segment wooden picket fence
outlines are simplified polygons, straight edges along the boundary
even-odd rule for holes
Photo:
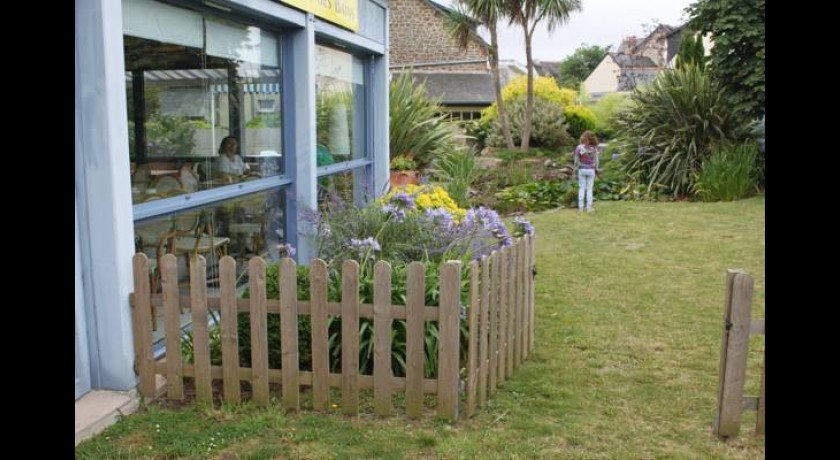
[[[766,346],[762,363],[759,396],[745,397],[744,392],[749,344],[749,338],[751,334],[765,335],[765,319],[752,320],[753,278],[747,274],[736,270],[727,270],[726,291],[719,376],[719,387],[716,414],[713,426],[716,436],[723,439],[737,436],[740,429],[742,412],[750,410],[757,411],[755,435],[765,434],[765,380]]]
[[[534,346],[534,236],[528,236],[469,265],[469,291],[465,338],[461,333],[461,263],[453,260],[444,264],[439,274],[440,306],[425,306],[425,267],[419,262],[410,263],[407,272],[407,305],[391,305],[391,266],[382,260],[374,264],[374,304],[359,304],[359,263],[346,260],[342,266],[341,302],[327,302],[327,263],[317,258],[310,263],[310,300],[298,301],[296,263],[288,258],[280,260],[280,300],[266,300],[266,262],[258,257],[248,261],[250,299],[236,298],[236,261],[227,255],[219,261],[220,296],[207,296],[206,261],[201,255],[190,258],[190,295],[179,294],[177,259],[169,253],[160,260],[162,295],[151,295],[148,257],[138,252],[133,259],[135,289],[131,296],[139,389],[143,397],[154,398],[156,374],[166,377],[168,399],[184,399],[184,378],[193,377],[198,401],[212,401],[212,381],[222,380],[222,399],[235,403],[241,400],[240,381],[250,382],[253,402],[262,405],[269,404],[269,383],[280,384],[282,407],[293,412],[300,409],[300,387],[311,387],[314,410],[329,411],[329,388],[340,388],[343,413],[358,414],[360,389],[373,389],[374,413],[385,417],[393,412],[393,392],[405,392],[405,413],[410,419],[422,416],[424,394],[435,394],[437,417],[457,421],[461,403],[467,418],[475,412],[530,354]],[[359,318],[374,319],[374,355],[373,376],[359,373]],[[391,365],[392,320],[406,320],[406,377],[394,377]],[[438,321],[438,368],[436,379],[424,378],[425,321]],[[280,314],[281,369],[270,369],[268,363],[267,313]],[[329,372],[328,316],[341,316],[341,373]],[[311,315],[311,371],[299,371],[298,316]],[[236,313],[247,313],[250,317],[252,367],[240,367]],[[153,308],[163,308],[165,349],[179,351],[167,354],[165,360],[154,361],[152,350]],[[220,311],[222,366],[210,365],[208,311]],[[181,353],[181,309],[191,309],[194,363],[184,363]],[[467,340],[467,363],[460,363],[461,340]],[[463,402],[459,375],[463,365],[466,372]]]

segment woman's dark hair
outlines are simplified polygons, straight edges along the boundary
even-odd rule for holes
[[[218,152],[218,153],[223,154],[225,153],[225,148],[228,143],[232,141],[237,143],[237,140],[235,136],[226,136],[226,137],[222,139]]]

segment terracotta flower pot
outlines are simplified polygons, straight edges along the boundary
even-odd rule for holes
[[[392,188],[410,184],[419,184],[419,175],[418,171],[414,170],[391,170],[390,175],[390,183]]]

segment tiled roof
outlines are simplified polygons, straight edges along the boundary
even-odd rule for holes
[[[462,73],[452,72],[432,72],[428,73],[414,73],[414,79],[417,84],[425,82],[426,92],[428,96],[441,100],[442,105],[491,105],[495,100],[494,91],[491,74],[483,72]]]

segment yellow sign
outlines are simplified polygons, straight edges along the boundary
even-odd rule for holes
[[[357,32],[359,26],[358,11],[358,0],[279,0],[282,2],[312,13],[327,20]]]

